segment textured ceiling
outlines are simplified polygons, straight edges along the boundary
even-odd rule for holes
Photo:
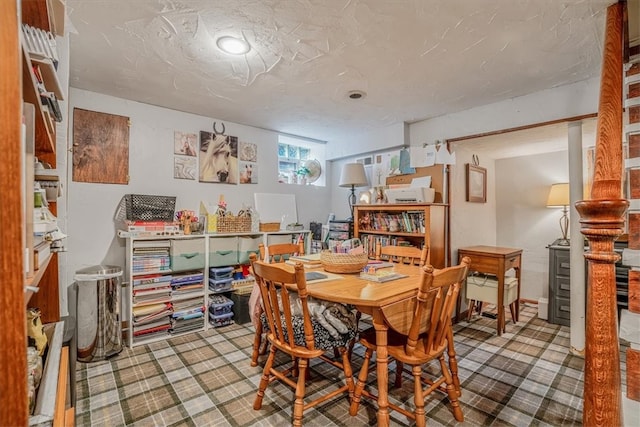
[[[71,86],[219,119],[322,140],[347,142],[353,132],[371,131],[399,122],[413,122],[599,76],[601,63],[606,7],[616,0],[227,0],[66,0],[74,33],[71,37]],[[243,37],[254,47],[247,55],[233,56],[219,52],[214,41],[223,34]],[[350,90],[365,90],[367,97],[356,101],[346,96]]]

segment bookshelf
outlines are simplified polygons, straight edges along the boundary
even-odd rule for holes
[[[375,256],[375,243],[379,241],[383,245],[409,245],[421,248],[426,245],[429,249],[427,262],[440,269],[447,265],[446,212],[446,205],[438,204],[376,204],[374,205],[355,205],[354,212],[354,236],[362,241],[371,258]]]

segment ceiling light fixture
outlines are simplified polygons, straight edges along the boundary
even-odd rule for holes
[[[357,90],[353,90],[348,92],[348,97],[355,100],[364,98],[366,95],[367,94],[363,91]]]
[[[219,48],[226,53],[238,55],[245,54],[251,49],[251,47],[248,42],[243,39],[238,38],[230,36],[224,36],[217,39],[216,43]]]

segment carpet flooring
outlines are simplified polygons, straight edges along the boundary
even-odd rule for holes
[[[261,411],[252,410],[252,406],[261,374],[261,367],[250,367],[254,330],[251,324],[229,326],[181,336],[123,351],[109,360],[89,363],[77,363],[77,426],[290,426],[293,390],[278,382],[271,384],[267,390]],[[428,426],[569,426],[582,424],[583,359],[569,353],[569,328],[551,324],[537,318],[537,308],[524,306],[518,324],[508,323],[506,333],[499,337],[495,334],[495,320],[478,316],[453,326],[462,392],[460,400],[465,419],[461,424],[454,420],[446,396],[437,392],[433,393],[426,404]],[[304,412],[304,426],[359,426],[376,425],[376,405],[364,398],[356,417],[348,415],[349,401],[344,395]],[[309,398],[332,387],[339,378],[339,371],[325,363],[312,365],[311,381],[307,387]],[[406,373],[402,387],[390,389],[389,400],[411,408],[413,382]],[[363,348],[356,344],[352,361],[355,376],[362,363]],[[411,424],[402,414],[391,411],[391,426]],[[369,386],[375,388],[375,374],[369,374]],[[625,352],[621,351],[623,377]]]

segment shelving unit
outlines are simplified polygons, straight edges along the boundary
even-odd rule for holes
[[[124,331],[125,341],[132,347],[166,339],[170,337],[230,324],[229,311],[218,313],[214,323],[209,322],[209,307],[212,302],[224,309],[232,286],[210,286],[211,268],[234,269],[238,266],[248,264],[250,253],[258,253],[260,243],[270,244],[303,240],[306,248],[310,247],[310,230],[296,230],[292,231],[207,234],[179,236],[133,237],[126,238],[126,259],[125,282],[127,289],[123,303],[123,312],[126,316]],[[179,289],[182,284],[189,285],[188,289]],[[219,282],[228,285],[226,278]]]
[[[439,204],[378,204],[374,205],[354,205],[354,237],[360,239],[371,257],[375,256],[375,242],[380,241],[382,245],[396,244],[407,244],[421,248],[425,245],[429,248],[427,262],[438,268],[446,267],[447,234],[445,218],[446,206]]]
[[[205,282],[206,284],[205,255],[207,251],[207,239],[202,235],[132,238],[127,239],[126,281],[128,285],[127,300],[125,301],[129,327],[125,330],[129,348],[189,332],[204,330],[206,315],[205,311],[206,303]]]

